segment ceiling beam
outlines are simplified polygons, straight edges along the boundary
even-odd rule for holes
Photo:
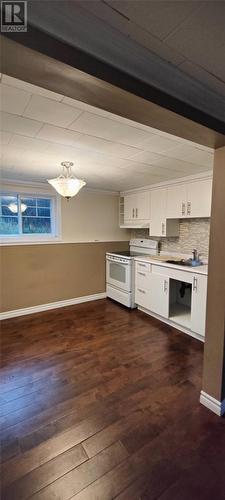
[[[218,120],[132,77],[83,52],[68,45],[30,26],[27,33],[14,33],[7,36],[2,36],[1,50],[2,54],[1,63],[1,71],[9,75],[87,103],[143,124],[192,141],[204,145],[215,148],[225,145],[225,124]]]

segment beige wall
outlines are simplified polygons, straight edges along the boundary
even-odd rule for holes
[[[119,210],[118,196],[101,192],[84,190],[68,202],[64,199],[61,200],[61,215],[62,239],[59,243],[3,246],[1,250],[1,311],[6,311],[38,305],[98,293],[105,291],[105,251],[127,249],[130,232],[119,228],[118,210]],[[28,192],[36,189],[23,185],[9,185],[5,184],[2,189],[13,191]],[[43,185],[43,193],[48,194],[49,190],[48,186]]]
[[[221,402],[225,397],[225,147],[215,151],[213,183],[211,224],[210,235],[209,258],[208,290],[207,305],[206,332],[206,338],[204,356],[203,391]]]
[[[1,248],[2,273],[1,274],[1,287],[2,291],[1,298],[1,312],[38,305],[103,292],[105,291],[105,252],[109,251],[126,249],[128,246],[128,242],[108,242],[106,243],[58,244],[7,246]]]
[[[64,242],[76,242],[99,241],[120,241],[124,240],[126,241],[130,239],[130,231],[119,228],[119,196],[106,194],[99,192],[90,191],[84,189],[78,195],[67,202],[65,199],[62,199],[62,238]]]

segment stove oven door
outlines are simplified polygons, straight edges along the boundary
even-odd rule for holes
[[[107,256],[106,261],[106,282],[110,285],[120,289],[127,292],[131,292],[131,282],[132,262],[131,260],[121,259],[120,258]]]

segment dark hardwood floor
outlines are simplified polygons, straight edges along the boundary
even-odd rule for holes
[[[119,500],[221,500],[225,498],[225,419],[217,417],[199,404],[203,351],[203,344],[136,310],[131,311],[109,300],[103,300],[4,321],[2,327],[1,410],[2,464],[2,500],[24,500],[30,498],[37,500],[109,500],[115,498]]]

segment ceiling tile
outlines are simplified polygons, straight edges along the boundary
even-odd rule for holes
[[[132,160],[139,162],[145,163],[150,165],[160,159],[159,155],[153,152],[147,151],[139,151],[139,152],[135,154],[132,158]]]
[[[20,135],[15,134],[12,138],[10,142],[10,147],[15,147],[21,149],[28,150],[37,153],[42,152],[47,150],[48,146],[49,143],[47,141],[43,141],[39,140],[38,139]]]
[[[143,142],[141,146],[144,150],[157,153],[163,153],[168,151],[179,145],[179,142],[176,142],[176,140],[172,140],[167,138],[160,135],[151,135],[148,139]]]
[[[92,135],[120,143],[125,144],[132,146],[137,147],[146,139],[147,141],[149,135],[146,131],[141,130],[134,127],[130,127],[119,122],[102,117],[98,117],[95,115],[85,112],[75,121],[75,122],[71,124],[69,128],[83,133],[88,135]]]
[[[130,158],[134,156],[139,150],[139,149],[129,146],[122,144],[116,143],[111,141],[96,137],[84,135],[80,136],[79,140],[77,142],[77,147],[81,147],[86,149],[90,149],[99,152],[114,156],[120,158]]]
[[[44,122],[63,127],[67,127],[83,112],[71,106],[66,105],[62,103],[56,102],[50,99],[40,96],[33,95],[25,111],[24,116],[30,118],[38,120]]]
[[[53,92],[49,90],[32,84],[12,77],[7,75],[3,74],[2,78],[2,82],[7,85],[26,91],[31,94],[35,94],[44,96],[57,101],[62,101],[63,97],[63,95]]]
[[[0,134],[0,144],[3,145],[7,145],[10,141],[12,137],[12,134],[8,132],[1,131]]]
[[[98,115],[103,116],[107,116],[108,114],[109,113],[105,110],[98,108],[95,107],[81,101],[76,100],[69,97],[64,97],[62,101],[63,103],[74,107],[83,111],[85,111]]]
[[[116,0],[110,0],[106,2],[113,7],[112,8],[125,15],[127,18],[162,40],[175,28],[183,22],[186,18],[192,14],[194,14],[198,6],[198,2],[192,1],[185,2],[169,1],[152,1],[148,2],[145,0],[132,1]]]
[[[181,145],[173,150],[167,151],[166,155],[169,157],[175,158],[183,161],[193,163],[209,169],[213,167],[213,162],[214,156],[212,152],[209,152],[202,149],[200,149],[196,147],[185,145]]]
[[[30,137],[34,137],[40,129],[42,125],[42,123],[15,115],[7,113],[2,112],[1,114],[0,112],[0,122],[1,130],[13,133],[15,133],[23,135]]]
[[[212,2],[206,2],[200,3],[201,8],[196,12],[195,16],[189,18],[176,30],[166,38],[166,44],[174,48],[179,47],[179,51],[189,60],[196,63],[200,66],[213,73],[222,79],[225,77],[224,65],[222,62],[224,59],[225,37],[224,21],[225,17],[225,2],[216,1]]]
[[[196,164],[187,162],[179,159],[171,158],[170,158],[166,156],[161,156],[157,161],[152,164],[157,165],[165,169],[168,169],[176,171],[180,173],[182,173],[182,172],[187,175],[191,175],[200,171],[208,170],[210,169],[206,166],[207,167],[202,167]]]
[[[73,146],[77,145],[78,140],[83,137],[81,133],[80,135],[80,133],[52,125],[45,124],[40,130],[38,134],[37,133],[37,138],[42,139],[47,141],[64,145]]]
[[[19,115],[21,115],[25,109],[32,95],[28,93],[23,90],[8,86],[9,85],[0,84],[0,90],[1,94],[0,103],[0,109],[3,111]]]

